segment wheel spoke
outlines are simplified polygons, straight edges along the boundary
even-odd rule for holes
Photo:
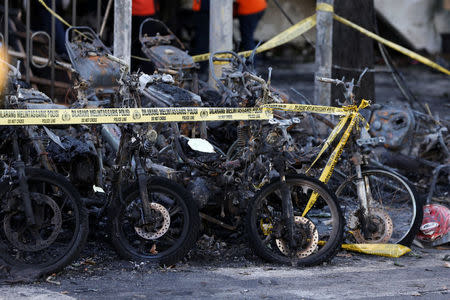
[[[373,201],[368,205],[373,209],[375,214],[383,214],[388,213],[389,217],[392,221],[393,229],[392,235],[389,242],[394,243],[408,240],[407,243],[409,243],[415,235],[409,232],[416,232],[417,228],[412,228],[416,216],[416,212],[419,208],[415,202],[415,198],[406,182],[396,175],[387,171],[381,170],[369,170],[363,172],[364,178],[368,178]],[[337,195],[341,200],[345,199],[346,206],[349,203],[350,211],[346,212],[346,218],[355,213],[359,206],[358,198],[356,194],[356,188],[354,185],[354,177],[338,189],[339,193]],[[383,232],[374,233],[373,237],[383,236]]]
[[[175,207],[171,207],[169,210],[169,214],[171,217],[178,213],[182,210],[180,206],[179,205]]]
[[[263,242],[264,245],[266,245],[272,240],[273,236],[274,235],[270,234],[268,235],[264,238],[262,242]]]

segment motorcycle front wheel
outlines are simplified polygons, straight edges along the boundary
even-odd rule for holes
[[[136,185],[124,193],[124,202],[114,206],[109,211],[110,218],[112,225],[112,241],[118,253],[123,257],[130,260],[147,261],[162,265],[172,265],[182,259],[194,246],[198,236],[200,221],[198,209],[190,194],[182,187],[174,182],[161,177],[150,177],[147,184],[148,193],[152,215],[152,223],[145,224],[142,206],[138,185]]]
[[[250,246],[257,255],[271,262],[300,266],[313,266],[331,260],[340,248],[343,237],[344,220],[340,209],[334,196],[324,184],[315,179],[300,175],[286,177],[286,182],[291,194],[294,217],[294,244],[287,239],[286,221],[282,216],[282,206],[281,191],[283,184],[279,179],[263,187],[255,197],[250,201],[247,213],[247,227]],[[316,202],[305,216],[301,216],[309,200],[315,192],[317,196]]]
[[[356,176],[350,177],[341,184],[336,191],[336,195],[343,210],[350,230],[358,243],[398,243],[406,246],[410,246],[416,235],[422,222],[423,214],[423,203],[416,196],[412,188],[408,184],[406,180],[399,175],[389,171],[378,169],[366,170],[361,173],[366,186],[366,190],[370,192],[372,198],[369,202],[369,217],[374,229],[364,235],[362,232],[358,212],[360,208],[357,192],[357,180]]]

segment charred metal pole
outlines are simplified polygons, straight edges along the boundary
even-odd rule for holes
[[[101,0],[97,0],[97,25],[96,23],[97,35],[100,32],[101,28],[102,19],[101,16],[102,2]]]
[[[211,0],[210,5],[210,29],[209,46],[211,54],[217,51],[227,51],[232,50],[233,18],[233,0]],[[211,71],[215,73],[217,77],[220,77],[222,65],[214,66],[214,70],[210,70],[209,81],[209,85],[215,87],[215,82],[211,75]]]
[[[317,10],[317,22],[316,29],[317,27],[316,42],[315,57],[316,69],[315,76],[331,78],[332,72],[332,59],[333,27],[333,12],[329,11]],[[315,83],[314,98],[315,104],[324,105],[331,105],[331,85],[328,83],[321,82],[315,79]],[[334,4],[334,0],[319,0],[316,4],[323,3],[333,6]]]
[[[132,0],[114,0],[114,43],[113,47],[115,56],[122,59],[130,66],[131,58],[131,16]]]
[[[55,25],[56,27],[55,18],[53,14],[51,17],[51,55],[50,59],[51,63],[50,69],[51,67],[51,85],[50,98],[54,101],[54,94],[55,84],[54,86],[55,80],[55,50],[56,32]],[[56,0],[52,0],[52,10],[56,12]],[[32,59],[31,54],[29,58],[30,62]]]
[[[77,0],[72,0],[72,26],[76,26],[76,22],[77,10]]]
[[[32,1],[26,1],[26,62],[25,66],[26,82],[30,84],[30,62],[31,58],[30,47],[31,31],[30,28],[31,24],[30,23],[30,2]]]
[[[99,35],[100,38],[102,38],[106,24],[108,18],[110,13],[110,11],[112,4],[113,0],[109,0],[106,8],[105,15],[104,15],[100,30]]]

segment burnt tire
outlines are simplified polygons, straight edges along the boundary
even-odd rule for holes
[[[408,183],[407,179],[395,173],[380,169],[370,169],[362,171],[362,175],[365,181],[370,183],[370,189],[374,200],[369,208],[380,210],[387,214],[392,223],[392,234],[386,243],[395,243],[410,246],[419,230],[423,217],[423,203],[416,195],[415,191]],[[348,221],[351,217],[351,214],[359,208],[359,203],[356,188],[357,177],[353,176],[343,182],[336,191],[336,195],[342,208],[345,212],[345,216]],[[363,243],[376,243],[376,241],[364,240]]]
[[[29,240],[31,235],[26,236],[26,220],[22,205],[19,184],[15,183],[11,185],[7,182],[1,182],[0,187],[1,206],[0,215],[1,220],[0,241],[0,257],[13,268],[22,269],[35,270],[37,276],[56,272],[62,269],[78,257],[84,246],[87,238],[89,229],[87,212],[76,189],[62,176],[43,169],[27,168],[25,172],[30,193],[35,217],[43,220],[39,230],[40,238],[48,239],[38,247],[38,241],[33,245]],[[45,221],[58,219],[57,215],[58,211],[61,216],[58,226],[58,232],[55,228],[55,221],[50,224]],[[17,229],[18,234],[24,237],[14,238],[13,232]],[[40,203],[37,198],[47,199]],[[38,229],[32,228],[33,232]]]
[[[147,184],[149,199],[151,203],[157,203],[162,213],[168,212],[170,217],[170,225],[167,230],[161,237],[157,238],[153,237],[149,234],[152,239],[146,238],[138,233],[139,223],[142,219],[140,195],[138,186],[135,185],[124,192],[124,203],[119,203],[112,206],[109,210],[109,216],[112,232],[111,236],[113,245],[120,256],[126,259],[138,261],[145,261],[161,265],[171,265],[181,260],[194,246],[198,237],[200,223],[200,219],[198,209],[190,194],[182,187],[174,182],[164,178],[158,177],[150,177]],[[160,205],[165,206],[162,209]]]
[[[281,206],[280,189],[282,184],[279,179],[263,187],[250,202],[247,210],[246,225],[250,246],[257,255],[268,261],[276,263],[300,266],[311,266],[330,261],[337,253],[342,243],[343,238],[344,220],[339,206],[334,195],[327,188],[324,184],[315,179],[300,175],[286,177],[286,183],[290,188],[294,212],[294,217],[299,223],[308,224],[307,230],[295,230],[298,241],[298,248],[291,250],[286,248],[282,243],[284,230],[281,215]],[[306,214],[305,218],[300,217],[313,191],[320,195],[311,210]],[[267,232],[269,227],[272,232]]]

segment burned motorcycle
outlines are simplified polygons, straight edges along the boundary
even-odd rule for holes
[[[172,75],[179,86],[198,94],[199,88],[199,81],[197,72],[198,66],[194,61],[192,57],[186,53],[184,45],[164,23],[158,20],[152,18],[148,18],[140,24],[139,33],[139,40],[142,46],[142,51],[150,61],[156,71]],[[150,32],[146,27],[157,28],[154,32]]]
[[[386,136],[386,142],[383,149],[377,149],[379,163],[386,167],[394,168],[414,182],[416,189],[422,194],[426,194],[426,203],[431,203],[431,201],[446,202],[450,193],[449,184],[450,135],[448,133],[449,122],[437,119],[431,115],[422,113],[413,109],[405,104],[401,106],[387,104],[375,106],[370,117],[371,129],[369,133],[373,136]]]
[[[0,258],[14,269],[27,269],[31,272],[40,275],[56,272],[75,260],[83,248],[89,230],[87,213],[78,193],[74,187],[62,176],[52,171],[54,167],[46,155],[43,143],[44,138],[40,133],[40,129],[36,126],[6,126],[0,128],[0,133],[2,137],[1,150],[0,211],[1,226],[0,235]],[[20,77],[19,68],[8,65],[11,69],[8,87],[3,102],[4,109],[57,108],[47,96],[35,90],[22,88],[19,81]],[[47,169],[37,168],[38,163]]]
[[[287,114],[281,114],[269,122],[260,121],[217,123],[208,124],[208,140],[183,135],[178,124],[156,128],[159,138],[155,141],[152,153],[152,160],[172,169],[180,182],[186,186],[202,209],[202,217],[208,221],[219,224],[228,229],[234,230],[239,226],[245,226],[249,235],[250,244],[257,254],[270,261],[304,266],[317,264],[332,258],[336,252],[342,240],[343,228],[342,214],[334,196],[324,185],[313,179],[296,174],[295,167],[298,148],[288,131],[297,126],[300,120]],[[224,96],[221,104],[225,106],[257,106],[281,101],[264,80],[251,72],[244,64],[242,58],[232,52],[214,54],[211,63],[217,60],[229,63],[229,69],[223,72],[223,77],[215,79]],[[319,199],[308,217],[301,216],[301,212],[312,194],[317,194]],[[220,128],[229,128],[228,137],[224,137]],[[242,221],[247,211],[246,225]],[[214,217],[209,215],[215,211]],[[244,95],[237,92],[245,91]]]
[[[341,104],[345,110],[354,110],[353,117],[348,114],[341,117],[338,125],[332,126],[333,130],[323,144],[320,151],[315,160],[309,163],[308,174],[313,173],[334,190],[345,215],[348,231],[348,241],[360,243],[397,243],[409,246],[417,233],[422,219],[422,203],[405,177],[393,171],[379,165],[373,150],[375,146],[385,143],[389,143],[389,137],[382,136],[371,138],[365,126],[365,121],[358,116],[362,110],[371,104],[366,100],[362,100],[359,104],[355,98],[354,89],[360,86],[361,80],[365,73],[364,71],[357,82],[318,77],[316,80],[342,87],[345,98],[345,102]],[[319,158],[332,147],[335,147],[325,164]],[[347,144],[347,150],[342,153]],[[316,163],[322,163],[319,167]]]
[[[98,207],[97,216],[108,216],[112,241],[119,254],[127,259],[142,260],[169,265],[175,263],[185,256],[195,243],[198,234],[199,220],[197,207],[188,193],[181,186],[165,178],[154,176],[155,172],[146,163],[146,153],[154,137],[150,126],[143,124],[124,124],[119,126],[106,124],[97,126],[74,126],[64,131],[78,137],[86,136],[83,141],[91,141],[93,164],[79,171],[85,173],[91,170],[89,178],[93,181],[79,180],[76,172],[71,172],[69,178],[76,182],[86,202]],[[90,28],[78,27],[68,29],[66,42],[70,58],[77,74],[74,89],[78,97],[72,106],[80,108],[97,107],[140,107],[142,90],[153,82],[163,84],[171,79],[160,75],[151,76],[144,74],[130,74],[125,63],[113,56]],[[60,149],[60,151],[70,155],[68,150]]]

